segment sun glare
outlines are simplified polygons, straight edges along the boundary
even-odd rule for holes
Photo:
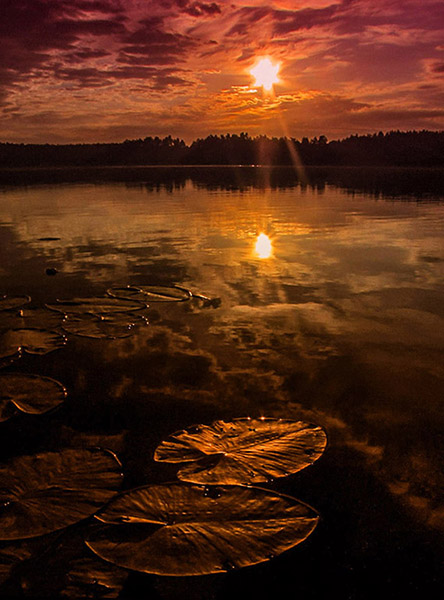
[[[260,233],[257,238],[255,245],[255,252],[258,257],[262,259],[269,258],[272,253],[272,244],[270,238],[265,233]]]
[[[279,82],[278,74],[280,67],[280,63],[274,63],[268,58],[263,58],[250,70],[250,74],[255,78],[255,87],[262,87],[266,90],[271,90],[274,84]]]

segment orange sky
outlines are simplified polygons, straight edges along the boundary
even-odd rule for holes
[[[182,137],[187,141],[213,133],[240,133],[301,136],[326,135],[330,138],[390,129],[444,129],[444,2],[440,0],[281,0],[266,2],[259,0],[220,0],[213,2],[181,0],[2,0],[0,26],[0,141],[52,143],[98,141],[119,141],[152,135]],[[274,86],[274,96],[254,85],[250,70],[261,56],[281,63],[280,83]]]

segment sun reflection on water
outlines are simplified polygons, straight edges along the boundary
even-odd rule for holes
[[[263,233],[260,233],[257,238],[255,244],[255,253],[259,258],[264,259],[268,258],[272,255],[273,249],[270,237]]]

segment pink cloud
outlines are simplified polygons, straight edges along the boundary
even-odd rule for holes
[[[5,110],[0,122],[10,141],[29,135],[18,116],[33,116],[34,135],[38,136],[38,106],[50,105],[53,121],[62,137],[65,122],[67,141],[72,134],[71,116],[83,121],[90,140],[103,134],[99,119],[90,117],[90,107],[99,97],[103,113],[113,109],[106,121],[109,131],[134,130],[129,120],[144,110],[156,116],[157,133],[179,134],[180,130],[202,135],[214,124],[215,128],[227,127],[240,131],[252,126],[254,132],[277,133],[280,112],[284,109],[290,134],[313,126],[345,135],[357,129],[408,128],[419,126],[444,127],[440,108],[444,91],[443,62],[444,11],[440,0],[279,0],[268,3],[258,0],[218,0],[214,2],[191,0],[53,0],[3,0],[4,19],[0,22],[0,82],[2,86],[0,104]],[[248,71],[258,56],[269,55],[281,64],[281,85],[276,87],[277,101],[266,108],[258,95],[240,93],[240,89],[253,83]],[[325,114],[319,114],[319,101],[325,109],[327,97],[336,99]],[[344,106],[364,106],[368,108],[350,113]],[[230,106],[221,90],[225,90],[229,90]],[[139,135],[151,134],[144,126]],[[40,135],[48,135],[47,125]],[[248,96],[248,109],[242,102]],[[209,125],[204,118],[211,113]]]

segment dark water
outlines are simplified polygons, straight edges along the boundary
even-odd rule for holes
[[[176,469],[151,461],[156,445],[169,434],[188,425],[244,416],[265,416],[307,420],[325,426],[330,444],[320,461],[297,475],[273,482],[272,489],[292,495],[317,508],[322,520],[308,541],[269,562],[218,576],[177,579],[131,574],[121,597],[172,598],[227,598],[236,593],[262,598],[291,596],[319,600],[334,592],[343,599],[390,598],[408,591],[434,598],[442,589],[444,512],[442,461],[444,446],[444,363],[444,180],[435,171],[362,174],[358,171],[309,173],[305,181],[267,170],[182,169],[175,171],[144,171],[130,180],[4,187],[0,195],[0,292],[31,295],[34,307],[62,298],[103,294],[111,285],[177,284],[222,302],[211,307],[198,302],[152,304],[148,312],[150,324],[126,339],[98,340],[69,336],[65,348],[41,357],[25,356],[6,367],[6,372],[31,372],[55,377],[69,389],[65,408],[30,424],[27,420],[4,424],[0,446],[4,458],[79,445],[103,445],[117,452],[124,466],[125,488],[174,479]],[[24,571],[28,586],[9,582],[8,593],[46,597],[48,583]],[[258,234],[265,233],[271,243],[271,255],[261,257],[255,249]],[[55,277],[46,275],[46,268],[58,269]]]

